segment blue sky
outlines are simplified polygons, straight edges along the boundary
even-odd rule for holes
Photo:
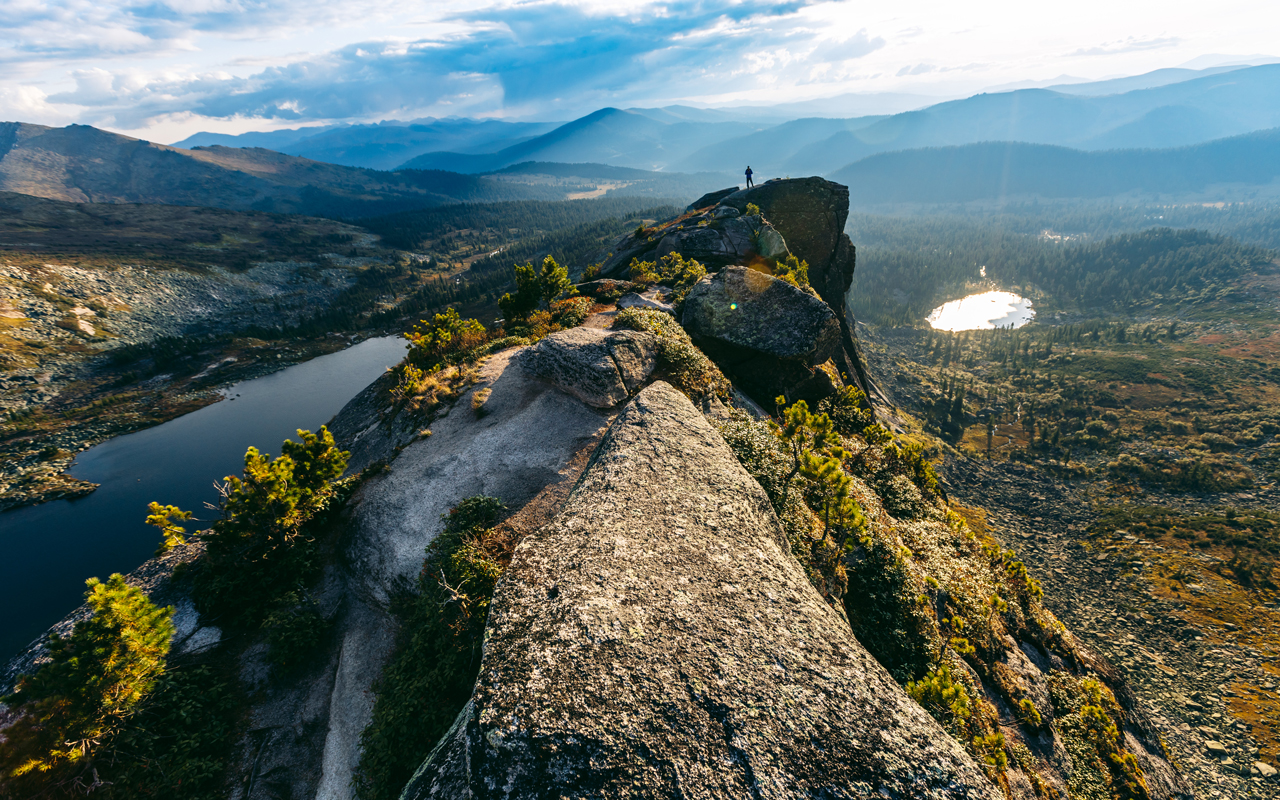
[[[727,105],[813,99],[847,93],[901,93],[951,98],[1022,81],[1113,77],[1179,65],[1210,54],[1279,54],[1280,3],[1245,0],[1188,3],[1079,0],[1071,5],[1018,2],[760,2],[754,0],[647,3],[623,2],[407,2],[403,0],[5,0],[0,6],[0,118],[58,125],[79,122],[168,142],[199,130],[238,131],[454,114],[525,119],[569,119],[600,107],[668,104]]]

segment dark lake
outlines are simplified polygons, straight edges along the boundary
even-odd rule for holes
[[[83,601],[85,579],[130,572],[153,554],[159,540],[157,530],[144,524],[147,504],[152,500],[194,511],[198,520],[212,520],[214,513],[203,506],[218,499],[213,484],[228,474],[239,474],[248,446],[278,456],[283,439],[297,439],[297,428],[314,430],[327,422],[354,396],[403,357],[406,341],[390,337],[367,340],[347,349],[227,388],[224,400],[158,426],[110,440],[79,454],[70,472],[75,477],[101,484],[93,494],[73,501],[62,500],[0,514],[0,664],[10,658]]]

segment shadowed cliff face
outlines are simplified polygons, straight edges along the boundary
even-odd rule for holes
[[[867,372],[853,330],[854,319],[846,301],[855,268],[856,250],[844,229],[849,207],[849,187],[816,177],[772,181],[746,190],[726,189],[710,193],[693,202],[681,217],[622,238],[613,245],[611,257],[602,264],[601,275],[621,277],[632,258],[651,259],[672,252],[700,260],[713,270],[729,264],[748,266],[793,254],[807,263],[810,284],[841,320],[841,347],[835,363],[838,370],[874,400],[886,400]],[[732,227],[748,219],[759,229],[743,244],[735,244]],[[749,204],[760,208],[763,218],[744,216]],[[771,237],[780,235],[783,241],[773,242]],[[717,246],[708,248],[707,239]]]
[[[961,749],[856,642],[847,626],[813,589],[794,557],[766,496],[710,425],[685,397],[661,381],[642,391],[617,418],[557,520],[522,540],[494,601],[480,677],[468,708],[407,789],[404,797],[778,797],[782,796],[996,798],[998,793]]]

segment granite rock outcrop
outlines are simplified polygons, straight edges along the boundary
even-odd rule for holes
[[[490,617],[480,676],[470,703],[406,789],[403,797],[845,797],[996,798],[1000,795],[969,757],[858,644],[845,624],[808,583],[761,487],[747,474],[723,440],[685,397],[661,381],[643,390],[616,418],[557,519],[523,539],[498,590]]]
[[[691,289],[685,303],[682,324],[699,347],[729,372],[736,385],[768,408],[778,395],[814,402],[834,390],[831,376],[818,367],[840,353],[841,333],[839,321],[828,305],[815,295],[759,271],[738,267],[727,267],[716,274],[702,279]]]

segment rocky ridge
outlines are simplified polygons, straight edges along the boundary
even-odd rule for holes
[[[882,398],[879,387],[870,378],[859,349],[846,297],[854,274],[856,251],[848,235],[843,232],[849,209],[849,188],[817,177],[794,179],[775,179],[743,191],[734,187],[707,194],[692,203],[682,216],[620,238],[601,265],[600,275],[610,278],[624,278],[632,259],[654,260],[673,252],[698,260],[714,271],[729,265],[751,266],[770,272],[772,263],[792,255],[808,263],[809,283],[834,312],[840,324],[841,346],[835,358],[835,369],[873,398]],[[747,214],[750,205],[760,209],[760,215]]]
[[[803,576],[765,494],[689,400],[661,381],[643,390],[615,420],[555,522],[526,537],[518,547],[489,619],[484,660],[475,693],[449,737],[441,743],[405,792],[405,797],[779,797],[783,796],[989,798],[1000,796],[966,755],[866,652]]]
[[[1085,777],[1107,787],[1111,769],[1079,734],[1067,738],[1057,727],[1079,712],[1051,696],[1056,683],[1097,675],[1117,702],[1118,752],[1134,757],[1152,800],[1187,796],[1141,706],[1105,662],[1083,648],[1034,600],[1034,581],[1018,577],[1010,557],[967,530],[906,466],[908,454],[864,431],[846,438],[852,492],[867,515],[866,535],[831,553],[817,517],[777,507],[747,450],[777,442],[762,422],[709,401],[703,411],[665,383],[650,383],[698,351],[677,351],[663,325],[685,335],[665,312],[653,311],[653,330],[604,332],[605,312],[530,346],[495,352],[477,365],[470,388],[431,417],[414,416],[390,397],[392,375],[375,383],[340,413],[332,426],[357,468],[385,461],[354,496],[341,544],[314,593],[332,631],[301,673],[282,681],[268,665],[264,641],[227,643],[253,695],[228,785],[230,798],[349,797],[380,671],[391,650],[396,624],[390,602],[422,568],[423,550],[443,531],[442,515],[467,496],[499,496],[514,513],[505,522],[518,546],[492,605],[479,681],[453,729],[426,760],[407,796],[667,795],[1028,798],[1062,795]],[[926,644],[968,679],[983,735],[942,725],[904,692],[905,672],[880,635]],[[814,302],[813,324],[791,353],[812,361],[834,346],[847,359],[845,331],[835,340],[831,304],[759,272],[760,289]],[[980,658],[941,626],[972,612]],[[1016,701],[1034,698],[1046,720],[1030,723]],[[705,284],[739,274],[728,268]]]

